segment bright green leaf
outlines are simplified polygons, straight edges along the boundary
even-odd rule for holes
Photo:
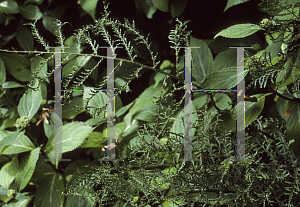
[[[250,124],[255,120],[256,120],[262,111],[264,107],[265,99],[266,95],[267,96],[271,94],[258,94],[252,96],[257,98],[257,102],[239,102],[237,105],[237,110],[240,111],[244,111],[244,103],[245,105],[245,115],[243,113],[239,114],[244,117],[245,116],[245,128],[246,127]],[[237,130],[239,131],[243,129],[244,125],[244,123],[240,123],[240,125],[237,125]],[[239,119],[239,117],[236,118]]]
[[[25,93],[22,97],[19,103],[18,107],[18,111],[20,116],[27,116],[30,120],[35,115],[39,108],[41,104],[42,99],[40,90],[34,91],[30,89],[25,92]]]
[[[88,136],[93,130],[93,128],[86,124],[82,122],[72,122],[62,126],[62,140],[57,143],[54,143],[54,133],[48,141],[45,150],[45,152],[53,152],[55,146],[53,145],[59,146],[61,143],[62,149],[62,153],[67,152],[73,150],[78,147],[83,143],[84,139],[88,137]]]
[[[97,6],[98,0],[81,0],[80,3],[81,6],[84,11],[88,14],[94,19],[95,19],[95,11]]]
[[[18,187],[19,191],[20,191],[26,187],[26,186],[29,182],[32,176],[35,169],[36,163],[38,159],[40,150],[40,148],[38,147],[30,152],[30,155],[28,154],[25,155],[25,157],[23,157],[20,165],[20,168],[16,176],[16,184]]]
[[[46,177],[42,180],[40,180],[36,194],[35,200],[34,202],[36,207],[44,207],[48,206],[63,207],[64,198],[65,197],[58,192],[64,192],[65,189],[63,179],[61,174],[57,173],[52,173]]]
[[[0,3],[0,13],[9,14],[15,14],[19,13],[18,5],[16,1],[10,0],[5,0],[1,2]]]
[[[200,82],[206,77],[210,74],[214,72],[213,63],[213,57],[210,49],[206,43],[203,40],[191,37],[190,41],[190,45],[199,47],[200,45],[200,48],[196,48],[192,49],[192,55],[194,58],[194,63],[196,68],[193,68],[192,72],[192,76],[198,81],[198,84]]]
[[[221,36],[227,38],[243,38],[251,35],[255,33],[260,30],[264,30],[259,26],[254,24],[248,23],[244,24],[237,24],[229,27],[223,30],[216,35],[215,35],[214,39],[219,36]]]
[[[40,10],[38,6],[31,4],[24,6],[19,6],[21,15],[26,19],[33,20],[38,20],[42,18],[43,16],[43,15]]]
[[[249,0],[228,0],[227,4],[224,10],[224,12],[231,7],[232,7],[239,4],[244,3],[248,1],[251,1]]]
[[[8,88],[6,89],[13,88],[24,87],[26,87],[16,82],[12,81],[7,81],[9,82],[6,82],[2,84],[2,88]]]
[[[153,3],[155,7],[164,12],[168,12],[169,10],[169,0],[152,0],[152,4]]]
[[[11,183],[14,179],[17,173],[19,166],[18,159],[15,157],[14,157],[11,162],[7,163],[1,168],[0,173],[0,185],[8,190]]]

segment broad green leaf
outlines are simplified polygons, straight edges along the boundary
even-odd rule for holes
[[[8,154],[6,155],[12,154],[16,154],[33,150],[34,148],[35,150],[35,146],[32,142],[27,136],[23,134],[19,138],[16,136],[17,139],[12,143],[11,143],[3,150],[2,154]],[[11,135],[15,132],[7,131],[0,131],[0,140],[2,140],[3,141],[1,137],[7,136],[7,139],[14,139],[13,135]],[[6,139],[5,137],[4,139]]]
[[[192,75],[198,82],[199,83],[206,77],[210,74],[214,72],[213,63],[213,57],[210,49],[206,43],[202,40],[191,37],[190,41],[190,45],[199,47],[200,45],[200,48],[196,48],[192,49],[192,55],[194,58],[194,63],[196,68],[192,70]]]
[[[243,112],[241,115],[241,116],[245,117],[245,127],[246,127],[250,124],[255,120],[256,120],[262,111],[264,107],[265,99],[266,95],[267,96],[271,94],[258,94],[252,96],[257,98],[257,102],[239,102],[237,105],[237,110],[240,111],[244,111],[244,103],[245,105],[245,116]],[[244,123],[239,123],[239,125],[237,125],[237,130],[240,131],[243,129],[244,125]],[[239,119],[239,117],[236,118]]]
[[[274,58],[278,57],[278,52],[281,52],[281,46],[283,42],[283,32],[282,35],[279,36],[275,43],[272,42],[264,51],[264,55],[262,56],[266,56],[266,57],[268,61],[272,61]]]
[[[134,101],[125,106],[124,106],[117,111],[115,116],[118,117],[124,114],[135,102],[135,99]]]
[[[15,157],[13,157],[12,161],[8,163],[7,163],[1,168],[0,173],[0,185],[5,188],[8,189],[12,181],[14,180],[18,170],[19,166],[18,159]]]
[[[22,16],[26,19],[33,20],[38,20],[42,18],[43,16],[43,15],[40,10],[38,6],[31,4],[24,6],[19,6],[20,12]]]
[[[171,14],[173,18],[177,17],[184,12],[185,9],[187,5],[188,1],[189,0],[171,0],[170,5]]]
[[[58,192],[65,192],[63,179],[60,173],[52,173],[49,175],[39,182],[34,203],[35,206],[38,207],[55,206],[56,207],[63,207],[64,198],[65,197]]]
[[[213,98],[217,107],[222,110],[228,110],[232,108],[232,101],[228,95],[224,93],[216,93]]]
[[[239,4],[244,3],[248,1],[251,1],[249,0],[228,0],[227,4],[224,10],[224,12],[231,7],[232,7]]]
[[[16,185],[19,192],[26,187],[26,186],[29,182],[32,176],[35,169],[36,163],[38,159],[40,150],[40,148],[38,147],[30,152],[30,155],[28,154],[25,155],[22,159],[20,166],[20,168],[16,176]]]
[[[237,67],[237,53],[235,49],[229,49],[220,53],[215,57],[214,62],[214,71],[218,71],[225,68],[232,67]]]
[[[25,86],[13,81],[9,81],[7,82],[6,82],[2,84],[2,88],[4,88],[5,90],[5,88],[9,89],[10,88],[14,88],[25,87]]]
[[[25,92],[25,93],[22,97],[19,103],[18,107],[18,111],[20,116],[27,116],[30,120],[35,115],[39,108],[41,104],[42,99],[40,90],[34,91],[30,89]]]
[[[296,103],[292,110],[287,120],[287,133],[288,133],[290,137],[292,137],[296,140],[300,139],[300,104],[298,103],[297,105]]]
[[[91,132],[88,136],[87,138],[81,146],[80,144],[80,148],[97,148],[102,147],[106,145],[106,139],[103,134],[104,133],[98,132]]]
[[[174,122],[171,128],[171,132],[178,134],[183,134],[184,136],[185,126],[184,128],[185,119],[184,108],[177,113],[177,114]],[[194,106],[192,104],[191,112],[191,116],[190,114],[191,120],[191,124],[194,125],[197,119],[197,114]],[[194,136],[196,129],[194,128],[192,128],[192,136]],[[187,119],[186,121],[188,121]]]
[[[260,30],[264,30],[259,26],[255,24],[247,23],[245,24],[237,24],[229,27],[223,30],[216,35],[215,35],[214,39],[219,36],[221,36],[227,38],[243,38],[251,35],[255,33]]]
[[[199,109],[206,103],[207,99],[207,94],[202,92],[196,92],[194,96],[194,99],[192,101],[193,106],[198,110]]]
[[[6,72],[4,63],[0,57],[0,85],[2,85],[2,89],[3,87],[2,83],[3,84],[4,84],[6,80]]]
[[[164,12],[168,12],[169,10],[169,0],[152,0],[152,4],[153,3],[155,7]]]
[[[42,155],[39,155],[38,161],[37,161],[34,173],[31,179],[31,183],[32,182],[36,184],[43,179],[51,174],[55,174],[55,171],[52,166],[49,165],[52,163],[45,161],[46,157]]]
[[[15,14],[19,13],[18,5],[16,1],[10,0],[5,0],[1,2],[0,3],[0,13],[9,14]]]
[[[127,113],[129,114],[126,114],[124,118],[124,122],[126,123],[126,127],[122,135],[124,137],[125,137],[131,134],[137,130],[141,124],[139,120],[135,119],[132,119],[132,117],[131,113]]]
[[[87,89],[91,89],[93,88],[84,86],[84,91],[83,98],[84,106],[90,107],[92,107],[88,109],[88,113],[92,116],[104,117],[104,115],[106,112],[106,110],[102,111],[101,114],[99,114],[100,110],[98,110],[106,105],[107,97],[106,93],[101,91],[96,91],[98,92],[94,95],[92,91]],[[88,100],[88,104],[86,103]]]
[[[59,142],[54,143],[54,133],[48,141],[45,150],[45,152],[53,152],[55,146],[54,145],[58,146],[62,145],[62,153],[67,152],[73,150],[78,147],[83,143],[84,139],[88,137],[88,136],[93,130],[93,128],[86,124],[82,122],[72,122],[62,126],[62,140],[57,141]]]
[[[6,117],[8,117],[4,119],[2,125],[1,124],[0,130],[1,130],[11,127],[15,127],[16,120],[20,117],[19,116],[18,111],[16,106],[11,108],[10,108],[6,114]]]
[[[43,25],[45,28],[47,30],[52,34],[55,36],[57,35],[56,30],[56,28],[54,26],[55,21],[54,17],[50,16],[43,16],[42,20],[43,24]]]
[[[202,88],[209,89],[217,89],[215,90],[222,89],[228,89],[232,88],[236,86],[238,82],[242,81],[243,78],[247,75],[248,71],[246,69],[243,76],[237,73],[237,67],[227,67],[229,68],[224,68],[211,74],[205,78],[201,85]],[[239,77],[238,81],[237,78],[237,77]]]
[[[40,4],[42,4],[44,0],[26,0],[24,4],[25,5],[29,3]]]
[[[82,67],[90,60],[91,56],[86,57],[84,56],[79,56],[69,62],[63,67],[62,74],[62,78],[66,78],[68,76],[76,69],[78,65],[80,69]]]
[[[162,84],[160,84],[156,87],[153,86],[155,85],[152,85],[143,91],[143,92],[136,100],[134,105],[130,108],[129,112],[133,115],[134,115],[140,112],[146,108],[146,107],[150,107],[150,105],[156,105],[152,102],[156,102],[154,101],[158,100],[153,97],[159,97],[161,93],[162,88]]]
[[[83,102],[82,97],[74,97],[76,98],[72,98],[70,103],[66,104],[65,103],[62,107],[62,118],[65,119],[71,119],[75,118],[78,114],[83,112],[83,110],[81,110],[78,112],[76,112],[75,107],[75,106],[82,107],[83,107]]]
[[[33,51],[34,47],[34,42],[33,37],[31,32],[27,27],[20,25],[17,28],[17,32],[16,37],[19,44],[25,51]]]
[[[92,118],[86,121],[87,124],[91,126],[99,125],[103,124],[107,122],[107,119],[104,117],[95,117],[97,118]]]
[[[154,77],[155,84],[154,85],[154,89],[159,83],[163,82],[164,79],[166,75],[161,73],[156,73]],[[164,71],[164,72],[169,73],[172,71],[168,69],[167,69],[165,70]]]
[[[9,73],[15,78],[18,80],[23,81],[30,81],[31,73],[31,72],[26,68],[30,66],[30,62],[29,58],[28,58],[23,55],[17,54],[2,53],[1,52],[0,57],[3,61],[5,65],[5,67],[8,73]]]
[[[1,137],[0,144],[0,155],[9,147],[15,143],[19,138],[20,140],[20,137],[24,135],[25,131],[19,132],[21,131],[16,131],[12,133],[7,135],[5,132],[0,131],[1,133],[0,132]]]
[[[97,6],[98,0],[81,0],[80,3],[81,6],[84,11],[88,14],[94,19],[95,19],[95,11]]]

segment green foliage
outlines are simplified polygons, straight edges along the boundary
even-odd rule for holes
[[[81,1],[79,6],[93,17],[95,23],[84,25],[75,31],[72,37],[64,38],[62,27],[67,23],[54,18],[55,36],[60,47],[69,47],[62,50],[62,88],[89,89],[82,93],[66,92],[62,94],[62,121],[49,106],[53,103],[53,94],[49,95],[50,80],[55,68],[53,62],[55,53],[38,30],[37,19],[43,18],[34,3],[39,4],[43,1],[27,1],[19,11],[15,7],[16,2],[7,0],[7,9],[3,10],[4,3],[0,3],[0,12],[9,14],[20,12],[24,18],[36,21],[31,23],[32,37],[24,27],[19,27],[18,32],[24,31],[26,38],[17,35],[18,44],[26,51],[0,50],[1,115],[0,148],[0,199],[3,205],[27,206],[30,202],[37,206],[195,206],[205,205],[216,206],[226,205],[231,206],[296,206],[300,203],[298,178],[299,156],[300,137],[299,44],[299,2],[262,1],[261,5],[271,14],[259,24],[248,24],[234,25],[218,33],[215,37],[243,38],[262,30],[266,33],[268,47],[246,51],[244,78],[250,81],[246,89],[256,89],[258,81],[260,89],[267,87],[269,91],[254,93],[255,102],[235,103],[235,96],[229,93],[197,92],[193,93],[193,105],[191,109],[192,135],[192,156],[195,161],[179,160],[185,157],[185,117],[183,104],[185,97],[174,95],[183,91],[183,65],[184,57],[180,55],[180,46],[201,46],[198,50],[193,50],[192,71],[194,89],[208,88],[213,89],[225,88],[232,89],[237,85],[237,73],[236,52],[231,49],[220,51],[214,59],[212,49],[215,40],[205,41],[192,37],[187,28],[188,22],[178,20],[174,30],[170,30],[169,39],[176,56],[175,62],[163,60],[162,65],[148,36],[144,36],[127,18],[123,22],[111,18],[106,3],[101,18],[95,19],[96,1]],[[111,47],[122,47],[127,57],[120,57],[114,48],[113,53],[115,61],[115,144],[106,147],[107,126],[106,93],[95,89],[105,89],[109,74],[104,74],[102,61],[109,58],[99,45],[102,39]],[[253,160],[235,162],[236,146],[236,126],[236,109],[242,110],[245,103],[246,158]],[[119,94],[130,91],[129,84],[143,74],[145,70],[154,70],[149,86],[130,103],[124,106]],[[182,12],[178,5],[186,5],[185,1],[154,1],[150,3],[161,11],[170,11],[174,17]],[[277,117],[264,118],[260,115],[266,105],[266,98],[275,95]],[[116,148],[116,156],[121,162],[96,161],[106,157],[105,148]],[[56,143],[54,128],[54,120],[62,123],[62,140]],[[46,51],[32,51],[31,37],[36,38]],[[72,157],[72,162],[53,161],[55,157]],[[226,9],[245,1],[228,1]],[[139,4],[141,10],[151,16],[144,4]],[[57,155],[55,149],[60,146],[62,154]],[[91,53],[82,52],[87,48]],[[43,112],[38,115],[39,108]],[[42,126],[36,123],[43,122]]]

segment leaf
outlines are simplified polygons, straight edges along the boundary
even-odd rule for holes
[[[62,146],[62,153],[67,152],[73,150],[81,145],[86,137],[93,131],[93,128],[86,124],[82,122],[72,122],[62,126],[62,139],[55,143],[54,142],[54,133],[48,141],[45,150],[45,152],[53,152],[55,146]]]
[[[21,131],[16,131],[12,133],[7,136],[5,136],[6,134],[2,132],[1,131],[1,135],[0,133],[2,140],[1,138],[0,145],[0,155],[3,154],[3,150],[4,151],[13,144],[19,139],[20,139],[20,137],[24,135],[25,131],[19,132]]]
[[[28,89],[22,97],[19,103],[18,107],[18,111],[20,116],[27,116],[30,120],[35,115],[39,108],[41,104],[42,99],[40,90],[34,91],[30,89]]]
[[[124,114],[135,102],[135,99],[134,101],[125,106],[124,106],[117,111],[115,116],[118,117]]]
[[[0,86],[1,84],[3,89],[4,88],[3,85],[5,83],[6,79],[6,72],[4,63],[0,57]]]
[[[9,14],[15,14],[19,13],[18,5],[17,2],[16,2],[12,0],[7,0],[0,2],[0,13]]]
[[[143,91],[143,93],[137,98],[136,99],[135,104],[129,109],[130,114],[134,115],[144,110],[145,108],[150,107],[152,106],[150,105],[156,105],[152,102],[158,100],[153,97],[158,97],[161,95],[162,85],[163,84],[160,84],[156,87],[153,86],[155,85],[152,85]]]
[[[2,84],[2,88],[8,88],[6,89],[13,88],[24,87],[26,87],[16,82],[12,81],[7,81],[9,82],[6,82]]]
[[[75,105],[77,105],[79,107],[83,107],[83,104],[82,97],[74,97],[76,98],[72,98],[70,103],[66,104],[65,103],[62,107],[62,119],[72,119],[74,118],[79,114],[83,112],[83,110],[82,110],[78,112],[76,112]]]
[[[95,19],[95,12],[98,1],[99,0],[80,0],[80,4],[83,10],[88,14],[94,19]]]
[[[254,24],[248,23],[244,24],[238,24],[231,26],[230,27],[223,30],[216,35],[215,35],[214,39],[219,36],[221,36],[227,38],[243,38],[251,35],[257,32],[257,31],[264,30],[259,26]]]
[[[220,53],[215,57],[214,62],[214,71],[218,71],[224,68],[233,67],[237,67],[237,53],[235,49],[228,49]]]
[[[3,139],[10,139],[14,140],[15,137],[17,139],[11,143],[6,143],[6,146],[2,153],[3,154],[8,154],[6,155],[15,154],[26,152],[35,149],[35,145],[32,142],[27,136],[23,134],[19,137],[18,135],[11,135],[15,132],[7,131],[0,131],[0,140],[2,140],[3,141],[1,137],[6,137]]]
[[[50,16],[43,16],[42,22],[45,29],[49,31],[49,32],[55,36],[57,35],[56,32],[56,28],[54,27],[55,19],[54,17]],[[63,57],[62,58],[63,60]]]
[[[1,168],[0,173],[0,185],[8,190],[11,183],[14,179],[17,173],[19,166],[18,159],[15,157],[14,156],[11,162],[7,163]]]
[[[48,206],[59,207],[63,207],[64,198],[65,197],[58,192],[64,192],[64,184],[62,176],[58,173],[52,173],[39,182],[37,191],[36,192],[36,196],[34,201],[34,205],[37,207],[44,207]]]
[[[63,67],[62,74],[62,78],[65,78],[71,74],[75,69],[76,67],[76,70],[78,65],[80,69],[82,67],[90,60],[91,56],[86,57],[84,56],[79,56],[69,62]]]
[[[246,114],[242,113],[239,115],[245,117],[245,127],[246,127],[250,124],[255,120],[256,120],[262,111],[264,107],[265,99],[266,95],[267,96],[271,94],[259,94],[255,95],[252,95],[257,98],[258,101],[256,102],[239,102],[237,105],[237,111],[244,111],[244,103],[245,105],[245,113]],[[237,131],[241,131],[244,127],[244,123],[237,123]],[[236,118],[239,119],[239,117]]]
[[[33,20],[38,20],[42,18],[43,16],[43,15],[40,10],[38,6],[31,4],[24,6],[19,6],[20,12],[22,16],[26,19]]]
[[[184,12],[185,9],[187,5],[188,1],[189,0],[171,0],[170,4],[171,14],[173,18],[177,17]]]
[[[232,101],[228,95],[224,93],[216,93],[213,98],[217,107],[222,110],[228,110],[232,108],[231,103],[232,105]]]
[[[101,108],[105,106],[106,105],[107,97],[106,93],[101,91],[97,91],[96,95],[95,95],[90,99],[89,99],[92,95],[93,93],[87,89],[91,89],[93,88],[84,86],[84,92],[83,96],[84,106],[86,106],[87,99],[88,101],[87,107],[91,107],[88,111],[88,113],[92,116],[104,117],[105,110],[100,113],[102,114],[99,114],[100,110],[97,108]]]
[[[249,0],[228,0],[227,4],[224,10],[224,12],[231,7],[232,7],[239,4],[244,3],[248,1],[251,1]]]
[[[164,12],[169,12],[169,0],[152,0],[152,4],[153,3],[155,7]]]
[[[32,176],[35,169],[36,163],[39,157],[40,148],[38,147],[30,152],[30,155],[28,154],[25,155],[25,157],[23,157],[20,165],[20,168],[16,176],[16,185],[19,192],[26,187],[26,186],[29,182]]]
[[[29,58],[25,57],[24,55],[16,54],[1,53],[0,56],[0,57],[3,61],[5,65],[6,69],[12,76],[18,80],[23,81],[30,81],[31,73],[31,72],[26,68],[30,66],[30,62]]]
[[[195,46],[199,47],[200,45],[200,48],[198,48],[192,49],[192,55],[194,58],[195,70],[193,67],[192,71],[192,75],[198,82],[199,83],[200,82],[206,77],[210,74],[214,72],[213,63],[213,57],[211,52],[208,46],[203,40],[194,38],[191,35],[190,44],[191,46]]]
[[[42,4],[44,0],[26,0],[24,4],[25,5],[29,3],[40,4]]]
[[[34,42],[33,37],[31,32],[27,27],[20,25],[17,27],[17,31],[16,38],[20,46],[26,51],[33,51],[34,47]]]
[[[103,137],[103,133],[99,132],[91,132],[91,134],[89,134],[87,138],[81,146],[80,144],[80,148],[97,148],[101,147],[106,146],[106,139],[107,138]]]
[[[210,89],[216,89],[214,90],[223,89],[230,89],[236,86],[238,82],[238,83],[247,75],[248,71],[243,72],[244,74],[245,75],[241,75],[237,73],[237,67],[227,67],[229,68],[224,68],[218,71],[211,74],[207,77],[204,80],[201,85],[201,88]],[[237,81],[237,77],[239,77],[239,78]]]

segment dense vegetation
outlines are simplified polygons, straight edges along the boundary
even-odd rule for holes
[[[0,105],[0,198],[1,206],[148,206],[297,206],[300,202],[299,192],[300,98],[299,0],[262,0],[258,1],[232,0],[223,5],[220,1],[208,1],[220,18],[230,21],[217,26],[206,23],[216,16],[205,12],[206,1],[171,0],[129,1],[128,5],[114,1],[99,2],[95,0],[61,1],[27,0],[23,3],[12,0],[1,0],[0,5],[1,38],[0,43],[0,82],[1,86]],[[192,92],[192,105],[190,118],[192,123],[191,140],[193,161],[184,159],[186,142],[185,92],[186,86],[184,80],[186,61],[183,47],[200,46],[200,49],[192,49],[192,89],[212,89],[216,91]],[[116,47],[114,59],[115,103],[115,144],[106,147],[107,127],[107,94],[99,89],[106,89],[108,76],[106,71],[107,51],[103,46]],[[55,54],[53,46],[61,46],[62,74],[62,89],[75,89],[82,92],[65,92],[61,94],[62,108],[62,117],[57,116],[54,106],[54,91]],[[245,50],[244,76],[246,84],[245,102],[236,102],[237,92],[217,92],[219,88],[235,90],[239,81],[237,71],[237,51],[228,46],[253,47]],[[245,158],[252,161],[236,161],[237,123],[237,110],[245,105]],[[245,7],[256,9],[255,18],[237,20],[232,13]],[[195,14],[207,17],[198,31],[190,14]],[[107,149],[115,148],[116,158],[124,161],[105,161]],[[56,143],[54,122],[61,122],[62,140]],[[61,161],[53,160],[56,146],[62,146]]]

